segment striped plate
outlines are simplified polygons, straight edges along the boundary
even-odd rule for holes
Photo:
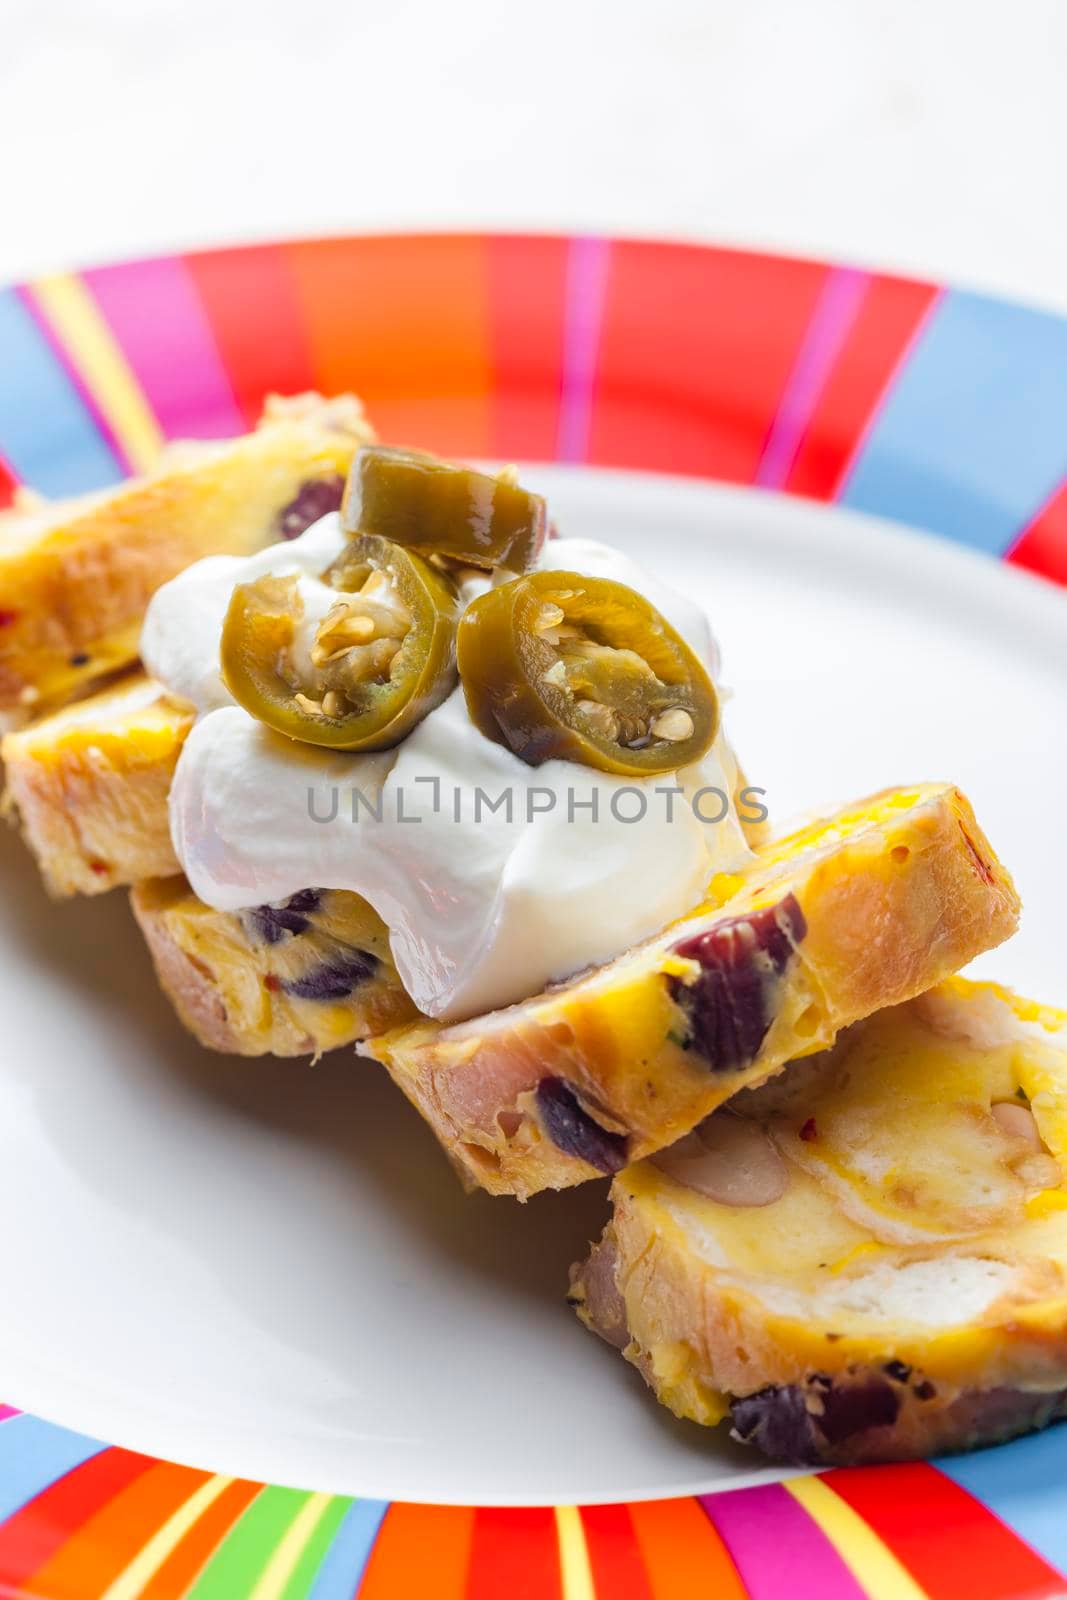
[[[0,505],[22,481],[54,496],[108,484],[151,463],[165,438],[235,434],[255,420],[265,390],[357,389],[384,434],[452,454],[650,469],[778,489],[902,520],[1067,583],[1067,322],[1025,307],[850,268],[710,248],[588,238],[435,235],[320,240],[171,257],[46,278],[0,293]],[[678,1600],[820,1596],[820,1600],[1008,1600],[1067,1593],[1067,1524],[1061,1433],[939,1463],[833,1472],[709,1496],[627,1504],[513,1509],[390,1504],[227,1478],[111,1446],[0,1405],[0,1594],[42,1600],[305,1600],[526,1597],[530,1600]]]

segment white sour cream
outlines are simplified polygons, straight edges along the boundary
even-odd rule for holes
[[[201,714],[233,702],[220,677],[220,643],[223,624],[235,585],[270,575],[297,576],[307,615],[321,617],[338,596],[318,577],[343,549],[345,541],[336,512],[309,527],[298,539],[273,545],[248,557],[211,556],[196,562],[158,590],[149,603],[141,635],[140,654],[149,672],[172,693],[193,703]]]
[[[344,543],[336,517],[327,517],[299,539],[247,559],[211,558],[188,570],[155,595],[146,623],[143,650],[149,669],[172,691],[193,701],[202,715],[182,750],[169,801],[174,848],[195,892],[213,908],[230,911],[281,900],[309,885],[361,894],[386,922],[398,974],[421,1011],[451,1021],[529,997],[550,982],[609,959],[696,903],[713,871],[734,869],[750,855],[734,811],[715,823],[722,806],[708,789],[732,795],[737,771],[723,735],[701,763],[679,775],[632,781],[557,760],[533,769],[474,729],[459,688],[393,751],[372,755],[348,754],[296,743],[268,730],[230,700],[219,675],[219,638],[233,583],[269,573],[298,575],[309,614],[321,615],[329,592],[316,578]],[[587,540],[556,540],[549,544],[542,565],[621,580],[648,596],[710,665],[718,660],[705,616],[691,602],[658,584],[623,554]]]

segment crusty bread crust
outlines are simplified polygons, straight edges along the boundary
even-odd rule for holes
[[[194,719],[191,709],[175,701],[142,673],[133,673],[113,686],[3,738],[0,749],[6,772],[6,805],[20,824],[24,840],[35,857],[49,892],[56,896],[99,893],[147,878],[169,876],[180,871],[170,839],[167,799],[178,756]]]
[[[739,1089],[775,1074],[791,1059],[829,1044],[839,1030],[862,1016],[920,993],[1015,931],[1019,899],[961,792],[951,787],[932,785],[912,791],[889,791],[768,846],[744,872],[714,885],[720,908],[683,918],[662,935],[606,966],[503,1011],[448,1027],[427,1021],[371,1041],[368,1047],[427,1119],[465,1179],[490,1191],[524,1198],[542,1189],[566,1187],[614,1170],[677,1140]]]
[[[331,401],[309,396],[267,406],[261,427],[238,440],[169,447],[152,475],[122,484],[113,490],[10,517],[0,552],[0,713],[25,716],[59,703],[135,660],[142,618],[150,596],[164,582],[202,556],[217,553],[246,554],[280,537],[279,518],[308,483],[343,479],[358,446],[374,436],[353,396]]]
[[[256,1055],[265,1053],[255,1040],[244,1040],[229,1023],[225,1004],[210,970],[180,946],[163,908],[154,898],[152,885],[146,885],[131,894],[131,906],[150,953],[159,983],[184,1026],[206,1048],[222,1053]],[[293,1053],[311,1053],[312,1045],[308,1040],[306,1052]]]

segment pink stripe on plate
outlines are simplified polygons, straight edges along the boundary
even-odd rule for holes
[[[782,1600],[783,1596],[805,1594],[824,1600],[866,1600],[866,1595],[818,1526],[779,1483],[765,1486],[698,1497],[700,1504],[722,1538],[752,1600]]]
[[[223,437],[247,430],[197,292],[185,263],[175,256],[91,270],[83,278],[117,339],[166,437]]]
[[[755,482],[763,487],[779,488],[784,484],[810,421],[816,404],[839,352],[863,302],[870,280],[869,274],[850,268],[835,268],[829,272],[785,388],[756,472]]]
[[[588,453],[593,397],[604,302],[611,252],[611,240],[590,236],[579,236],[570,240],[566,270],[565,314],[562,385],[556,457],[563,462],[585,462]]]
[[[0,1404],[0,1423],[11,1418],[22,1414],[19,1409],[5,1404]]]

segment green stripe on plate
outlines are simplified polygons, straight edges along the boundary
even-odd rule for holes
[[[269,1487],[256,1497],[232,1529],[200,1575],[188,1596],[188,1600],[237,1600],[249,1594],[269,1561],[277,1545],[310,1497],[306,1492],[287,1488]]]
[[[350,1498],[335,1496],[319,1521],[281,1595],[280,1600],[306,1600],[327,1552],[342,1521],[353,1503]]]

